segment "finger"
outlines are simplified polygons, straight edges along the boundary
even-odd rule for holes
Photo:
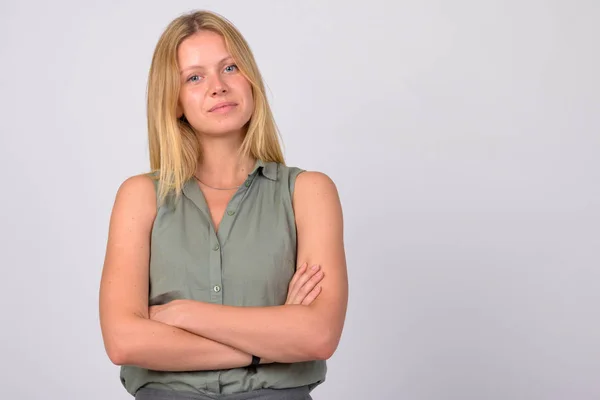
[[[305,297],[301,304],[304,305],[310,305],[322,291],[322,286],[317,286]]]
[[[319,265],[315,265],[312,267],[299,277],[299,278],[295,283],[294,287],[290,290],[290,298],[292,299],[296,298],[297,295],[299,291],[307,281],[319,271],[320,267]]]
[[[296,295],[300,287],[299,283],[307,273],[311,273],[313,271],[308,269],[308,264],[306,261],[294,276],[291,281],[288,290],[288,299],[292,300]]]
[[[305,271],[308,264],[306,261],[305,263],[300,266],[300,268],[298,268],[291,281],[289,287],[292,287],[299,278],[300,275]]]
[[[297,304],[301,304],[304,299],[316,286],[324,277],[324,271],[320,271],[314,274],[300,289],[295,296],[295,300]]]
[[[305,262],[297,269],[290,282],[288,286],[288,292],[286,302],[285,304],[287,304],[291,301],[292,297],[291,294],[294,290],[295,285],[301,275],[306,269],[309,263]]]

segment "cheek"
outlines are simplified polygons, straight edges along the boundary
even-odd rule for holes
[[[230,84],[234,90],[239,96],[243,98],[244,102],[247,104],[253,104],[252,88],[249,82],[243,77],[243,76],[239,75],[234,77],[234,80],[230,82]]]
[[[250,85],[248,83],[248,85],[244,87],[243,91],[244,95],[244,101],[247,109],[252,110],[254,109],[254,101],[252,89]]]
[[[180,95],[179,100],[183,108],[184,112],[190,112],[190,111],[198,108],[198,106],[202,106],[203,96],[197,91],[190,91],[182,92]]]
[[[247,98],[246,105],[247,112],[250,114],[252,114],[254,110],[254,101],[252,95],[250,94],[251,95]]]

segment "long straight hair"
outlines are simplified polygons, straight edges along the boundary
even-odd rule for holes
[[[266,94],[263,80],[249,45],[234,25],[224,17],[210,11],[194,11],[182,15],[172,21],[161,35],[155,48],[149,73],[147,91],[147,119],[151,176],[159,181],[158,190],[158,201],[161,205],[170,193],[179,198],[185,182],[191,178],[195,172],[201,156],[201,149],[194,129],[185,118],[176,118],[180,89],[180,78],[177,51],[182,41],[201,30],[210,30],[223,36],[227,48],[241,72],[251,85],[254,102],[254,109],[239,151],[241,157],[250,156],[261,161],[285,163],[278,132]]]

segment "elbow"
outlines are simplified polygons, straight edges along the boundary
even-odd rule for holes
[[[110,343],[106,343],[105,346],[106,352],[110,360],[114,365],[121,366],[128,364],[127,350],[126,352],[127,346],[117,340],[113,339]]]
[[[322,345],[315,349],[314,352],[313,359],[316,360],[322,360],[324,361],[330,359],[333,355],[337,347],[337,346],[329,344],[325,345]]]
[[[136,337],[132,324],[122,324],[119,329],[114,329],[110,331],[104,341],[106,352],[111,362],[115,365],[119,366],[128,365],[132,365],[134,361],[133,358],[137,348],[136,344],[140,344],[139,336]],[[126,327],[129,329],[122,329]]]
[[[124,355],[123,357],[122,353],[111,352],[107,352],[109,358],[112,363],[117,366],[122,366],[126,364],[124,360]]]
[[[119,366],[128,365],[132,365],[134,360],[132,359],[133,355],[137,352],[136,348],[139,347],[139,335],[135,334],[139,331],[139,326],[137,322],[137,318],[114,320],[112,324],[103,326],[103,336],[106,353],[111,362],[115,365]]]
[[[332,333],[321,333],[317,339],[313,342],[314,344],[312,351],[312,355],[314,360],[327,360],[331,358],[335,352],[338,346],[339,342],[339,336]]]

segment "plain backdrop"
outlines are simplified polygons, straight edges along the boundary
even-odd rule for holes
[[[0,164],[2,175],[0,242],[1,249],[0,382],[3,399],[130,399],[118,379],[118,369],[105,355],[98,319],[98,292],[110,213],[116,191],[122,180],[149,169],[145,113],[145,86],[153,49],[161,32],[174,17],[193,9],[209,9],[228,17],[248,39],[265,79],[289,164],[327,173],[336,183],[343,203],[350,290],[347,320],[340,346],[330,361],[327,382],[313,392],[314,399],[505,400],[588,400],[600,398],[600,78],[600,4],[597,0],[383,1],[53,1],[0,2]]]

